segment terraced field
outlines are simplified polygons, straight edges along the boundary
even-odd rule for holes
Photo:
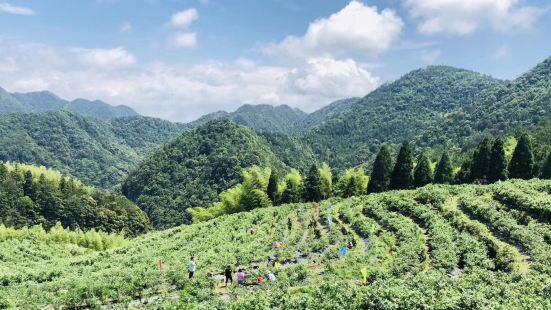
[[[511,181],[489,186],[429,186],[417,190],[392,192],[344,199],[331,199],[319,203],[320,215],[308,204],[293,204],[220,217],[211,221],[152,233],[131,240],[125,245],[108,251],[94,251],[71,244],[50,244],[31,239],[0,238],[0,306],[36,309],[51,306],[57,308],[125,308],[129,307],[229,309],[298,308],[323,309],[395,309],[412,308],[435,309],[551,309],[551,181]],[[248,285],[224,287],[219,275],[227,265],[246,269]],[[197,257],[198,271],[195,280],[187,280],[186,264],[191,254]],[[278,241],[285,245],[277,254],[280,268],[267,267],[268,256],[276,255],[273,244]],[[257,272],[265,277],[272,270],[278,280],[256,285]],[[350,240],[356,246],[343,256],[340,249]],[[162,257],[165,268],[160,273],[158,263]],[[367,283],[360,271],[368,269]]]

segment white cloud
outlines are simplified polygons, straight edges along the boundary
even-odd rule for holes
[[[126,21],[122,23],[119,29],[120,32],[123,33],[127,33],[131,32],[132,28],[132,26],[130,22]]]
[[[360,66],[353,59],[337,60],[327,55],[326,56],[308,59],[306,68],[304,69],[304,73],[295,79],[293,85],[300,91],[304,93],[314,93],[331,98],[339,98],[357,96],[362,96],[377,87],[379,83],[379,78],[372,76],[370,72]]]
[[[129,52],[122,47],[117,47],[112,49],[75,49],[76,52],[80,53],[80,59],[82,63],[93,66],[96,66],[104,69],[124,67],[135,64],[136,60],[134,55]]]
[[[0,60],[0,73],[13,73],[17,71],[19,69],[13,57],[10,57],[3,60]]]
[[[196,46],[197,44],[197,38],[196,33],[192,32],[178,32],[169,38],[169,44],[172,46],[186,48],[192,48]]]
[[[420,52],[420,56],[423,62],[428,65],[432,65],[433,64],[437,61],[441,54],[441,51],[439,50],[423,50]]]
[[[472,33],[479,29],[487,27],[499,31],[509,30],[513,28],[531,28],[544,11],[536,7],[523,5],[520,0],[405,0],[405,4],[408,9],[411,16],[418,22],[417,27],[420,32],[427,34],[438,34],[440,33],[458,35],[467,35]]]
[[[180,28],[186,28],[191,25],[191,23],[197,19],[198,19],[199,15],[196,9],[194,8],[189,8],[191,9],[184,10],[173,14],[171,18],[170,25]]]
[[[352,96],[363,96],[375,88],[380,80],[373,76],[364,65],[351,59],[336,59],[329,55],[309,58],[303,63],[292,66],[261,65],[243,57],[231,62],[203,62],[192,65],[184,64],[166,64],[158,61],[146,64],[135,63],[132,56],[132,65],[120,70],[106,70],[105,66],[116,59],[125,58],[126,53],[97,53],[98,49],[90,50],[67,48],[55,48],[36,44],[23,45],[0,40],[0,59],[12,58],[20,69],[12,74],[0,74],[0,85],[10,91],[29,91],[47,89],[66,99],[81,97],[91,99],[100,99],[113,104],[127,104],[143,114],[179,121],[189,121],[209,112],[220,110],[232,110],[246,103],[288,104],[310,112],[335,100]],[[84,54],[94,51],[91,63],[82,60]],[[110,62],[96,55],[116,55],[120,57],[108,57]]]
[[[11,14],[22,15],[35,15],[36,13],[35,11],[29,8],[20,6],[11,5],[10,3],[4,2],[0,2],[0,12],[3,12]]]
[[[369,7],[358,1],[353,0],[341,10],[326,18],[319,19],[311,23],[303,37],[288,36],[281,42],[264,46],[262,50],[268,55],[289,56],[304,58],[310,56],[317,56],[329,53],[336,55],[347,55],[351,53],[360,53],[364,55],[375,55],[386,51],[398,37],[403,27],[404,23],[393,10],[385,9],[379,12],[376,7]]]

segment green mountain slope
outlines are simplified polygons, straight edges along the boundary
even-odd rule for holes
[[[393,82],[383,85],[347,109],[328,118],[305,134],[305,137],[320,160],[324,160],[337,167],[350,167],[372,159],[382,143],[398,143],[407,138],[412,139],[420,146],[428,146],[443,145],[450,142],[461,145],[476,138],[477,128],[467,122],[465,115],[473,115],[479,112],[475,108],[475,103],[482,98],[495,101],[496,92],[505,88],[505,83],[484,75],[469,71],[442,66],[433,66],[414,71]]]
[[[211,221],[150,233],[131,240],[128,244],[113,250],[89,253],[76,246],[60,246],[56,243],[45,243],[31,237],[3,237],[0,228],[0,246],[3,250],[0,262],[0,304],[7,308],[37,309],[48,306],[58,308],[118,308],[139,307],[152,308],[233,309],[468,309],[505,308],[545,309],[550,307],[551,254],[549,217],[541,217],[549,208],[551,181],[510,181],[491,186],[430,186],[412,191],[393,192],[321,202],[319,219],[309,204],[295,204],[266,208],[220,217]],[[244,267],[246,287],[234,284],[226,288],[219,276],[229,264],[234,271]],[[196,257],[197,269],[194,279],[188,280],[187,261],[191,255]],[[277,268],[266,265],[267,257],[276,255],[282,266]],[[340,249],[352,239],[357,245],[343,256]],[[275,273],[276,281],[267,280],[268,271]],[[275,253],[274,244],[282,241],[283,247]],[[261,286],[256,284],[259,274],[265,279]],[[161,257],[164,263],[162,272],[158,263]],[[365,280],[361,270],[365,268],[367,272]]]
[[[117,106],[113,106],[99,100],[91,101],[83,99],[77,99],[70,102],[60,98],[51,92],[45,91],[25,93],[15,93],[11,94],[0,88],[0,114],[15,113],[27,113],[31,112],[35,113],[65,109],[73,111],[82,115],[95,117],[99,119],[106,120],[120,117],[135,116],[139,114],[127,106],[121,105]]]
[[[0,115],[0,160],[35,164],[55,168],[88,184],[108,188],[116,184],[131,171],[144,156],[155,146],[168,140],[184,130],[184,126],[161,120],[144,117],[136,117],[117,119],[110,122],[106,122],[67,111],[54,111],[54,112]]]
[[[240,126],[228,120],[219,120],[210,122],[202,126],[186,132],[153,153],[132,172],[122,185],[123,194],[140,205],[148,214],[155,227],[159,228],[172,226],[189,222],[189,217],[185,210],[190,207],[206,206],[216,200],[220,192],[236,184],[240,180],[241,169],[255,165],[272,167],[278,171],[284,172],[286,166],[271,150],[264,139],[256,134],[252,129]]]
[[[299,131],[307,114],[299,109],[290,107],[286,105],[277,106],[265,105],[249,105],[247,104],[242,106],[235,111],[230,113],[222,111],[208,114],[189,124],[193,127],[197,127],[211,120],[222,119],[228,119],[238,124],[252,128],[260,132],[277,132],[290,133]]]

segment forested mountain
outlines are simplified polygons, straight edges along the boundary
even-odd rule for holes
[[[28,112],[42,112],[65,109],[73,111],[83,115],[90,116],[105,120],[122,117],[139,115],[134,110],[127,106],[121,105],[117,106],[113,106],[99,100],[91,101],[83,99],[77,99],[72,101],[68,101],[60,98],[52,93],[47,91],[24,93],[9,93],[0,87],[0,114]]]
[[[254,132],[252,129],[237,125],[229,120],[216,120],[184,133],[152,154],[133,171],[122,185],[122,191],[127,197],[136,202],[147,212],[154,226],[158,228],[169,227],[184,223],[189,223],[189,216],[185,211],[188,207],[206,206],[216,200],[219,193],[239,182],[241,175],[242,169],[254,165],[271,167],[280,173],[285,173],[288,168],[274,153],[265,139]]]
[[[171,123],[167,121],[139,116],[117,119],[107,122],[101,121],[95,118],[82,116],[73,112],[63,110],[40,113],[23,113],[0,115],[0,160],[35,164],[55,168],[88,184],[108,188],[116,184],[154,147],[169,140],[184,130],[185,126]]]
[[[136,205],[119,194],[107,193],[84,185],[79,181],[65,176],[56,171],[27,165],[9,164],[0,163],[0,223],[9,227],[30,227],[36,225],[41,225],[46,229],[52,228],[59,222],[64,227],[72,229],[79,228],[85,230],[94,229],[106,232],[123,232],[127,235],[135,235],[145,232],[150,229],[148,217]]]
[[[336,101],[320,109],[309,114],[297,108],[292,108],[286,105],[274,106],[264,104],[256,105],[245,104],[233,112],[220,111],[208,114],[195,121],[189,123],[190,127],[197,127],[211,120],[222,119],[229,119],[240,125],[246,126],[254,129],[259,132],[298,134],[314,126],[326,118],[349,108],[353,105],[358,102],[360,98],[349,98]]]
[[[290,107],[286,105],[274,106],[262,104],[260,105],[253,105],[245,104],[232,113],[221,111],[205,115],[197,120],[189,123],[193,127],[197,127],[211,120],[222,119],[229,119],[240,125],[243,125],[254,129],[260,132],[276,132],[291,133],[299,131],[307,114],[299,109]]]
[[[419,146],[432,146],[450,143],[464,145],[477,138],[477,133],[482,130],[475,124],[470,124],[467,117],[475,114],[483,118],[475,108],[475,102],[483,98],[489,101],[496,100],[496,93],[506,87],[506,83],[481,74],[465,70],[442,66],[432,66],[425,69],[416,70],[395,81],[383,85],[346,110],[329,117],[304,135],[319,159],[338,167],[354,166],[372,159],[382,143],[399,143],[405,139],[412,139]]]

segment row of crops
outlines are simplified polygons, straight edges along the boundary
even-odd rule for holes
[[[116,249],[97,251],[73,244],[46,243],[30,238],[0,240],[0,308],[36,309],[49,306],[69,308],[125,308],[129,305],[160,308],[249,309],[277,308],[288,309],[306,308],[325,309],[401,309],[406,308],[455,309],[520,308],[549,309],[551,303],[551,181],[520,181],[516,180],[488,186],[429,186],[417,190],[393,192],[343,199],[332,199],[319,203],[319,212],[308,204],[292,204],[225,216],[206,222],[152,233],[133,239]],[[217,276],[228,264],[234,269],[245,268],[247,285],[224,287]],[[194,280],[187,279],[187,263],[191,255],[196,257],[198,269]],[[273,271],[278,280],[256,285],[257,272],[261,276]],[[275,268],[267,264],[268,257],[276,255],[281,265]],[[340,251],[349,242],[356,245],[344,255]],[[274,242],[283,242],[283,248],[275,252]],[[158,264],[161,257],[165,265],[161,273]],[[368,271],[366,279],[361,270]]]

